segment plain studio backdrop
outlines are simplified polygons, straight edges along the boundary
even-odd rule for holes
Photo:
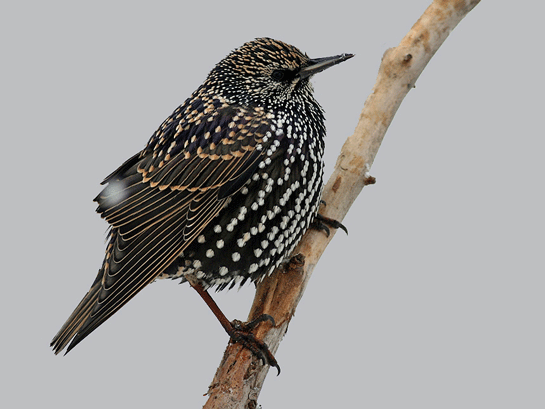
[[[141,149],[161,122],[200,85],[211,68],[231,50],[256,37],[267,36],[289,42],[315,58],[351,51],[357,57],[314,77],[316,97],[326,111],[328,132],[326,157],[328,178],[345,138],[353,133],[360,111],[374,83],[383,52],[400,41],[432,0],[285,2],[6,2],[0,17],[2,56],[1,69],[2,205],[2,408],[199,408],[202,404],[229,337],[191,287],[166,280],[149,286],[67,356],[53,356],[48,343],[91,285],[104,256],[106,224],[94,211],[100,181],[125,160]],[[365,189],[344,221],[351,234],[338,233],[318,265],[276,356],[283,370],[279,378],[270,373],[258,402],[265,408],[544,408],[544,293],[543,97],[542,6],[534,2],[533,9],[503,1],[483,1],[459,24],[434,57],[398,111],[371,170],[378,183]],[[246,319],[254,292],[253,284],[214,296],[229,318]]]

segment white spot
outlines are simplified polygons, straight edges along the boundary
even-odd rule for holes
[[[193,263],[193,267],[196,269],[199,269],[202,265],[201,261],[197,260],[196,259]]]
[[[221,276],[225,276],[228,272],[228,268],[224,266],[223,266],[219,268],[219,273]]]
[[[249,269],[249,273],[253,273],[257,271],[258,269],[258,264],[254,263],[250,265]]]
[[[258,229],[259,233],[263,232],[265,229],[265,225],[263,223],[259,223],[258,225]]]
[[[264,250],[265,249],[268,247],[269,243],[270,242],[266,240],[262,240],[264,241],[261,241],[261,246]]]
[[[238,262],[240,259],[241,258],[240,253],[236,252],[235,252],[232,254],[232,258],[234,262]]]
[[[201,244],[204,243],[205,243],[205,237],[204,235],[200,235],[199,237],[198,235],[197,242]]]
[[[221,233],[222,229],[220,225],[216,225],[214,228],[214,232],[217,233]]]
[[[114,206],[120,203],[127,198],[128,194],[127,195],[126,187],[127,187],[125,183],[120,181],[114,182],[109,182],[105,190],[104,191],[104,195],[108,198],[104,199],[109,206]]]
[[[243,205],[240,209],[239,214],[237,217],[239,221],[245,220],[244,219],[245,215],[247,212],[247,208],[244,206]]]
[[[262,250],[260,249],[256,249],[255,248],[254,253],[256,257],[260,257],[262,253]]]
[[[235,218],[232,218],[229,224],[226,226],[226,230],[230,232],[232,232],[234,229],[234,225],[235,227],[238,222],[239,221]]]
[[[214,257],[214,251],[211,249],[210,249],[206,251],[206,255],[209,259],[210,258]]]
[[[292,235],[295,234],[296,229],[297,225],[297,221],[295,219],[290,226],[290,232]],[[297,234],[298,232],[301,229],[297,229]]]
[[[219,239],[216,243],[217,248],[220,249],[224,247],[224,241],[220,239],[220,241]]]
[[[256,235],[258,233],[258,229],[256,227],[252,227],[250,228],[250,232],[252,235]]]

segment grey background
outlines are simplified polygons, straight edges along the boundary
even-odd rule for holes
[[[2,338],[2,407],[111,408],[200,408],[228,338],[194,290],[169,281],[151,285],[66,357],[52,355],[47,344],[88,289],[102,260],[106,225],[94,212],[93,197],[100,191],[100,180],[144,146],[152,132],[204,79],[209,70],[231,50],[256,37],[268,36],[290,42],[316,58],[351,51],[357,57],[314,78],[315,90],[328,118],[327,162],[329,175],[345,138],[352,133],[364,102],[373,85],[382,53],[399,42],[431,1],[285,2],[5,2],[0,13],[1,49],[2,220]],[[284,372],[268,377],[259,401],[264,408],[318,407],[407,408],[544,408],[544,398],[543,259],[544,229],[543,164],[543,55],[542,10],[500,1],[483,1],[452,33],[404,101],[384,141],[371,172],[379,183],[365,189],[345,220],[351,235],[337,234],[319,264],[277,355]],[[229,318],[245,318],[254,292],[252,285],[215,296]]]

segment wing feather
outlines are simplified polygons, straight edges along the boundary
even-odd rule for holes
[[[265,136],[270,126],[270,119],[258,111],[252,112],[242,108],[221,108],[204,113],[196,98],[184,110],[181,106],[163,123],[142,152],[130,158],[104,180],[107,185],[95,200],[98,204],[97,211],[111,226],[110,239],[103,265],[90,290],[52,341],[56,354],[68,345],[67,352],[80,342],[166,269],[199,234],[202,230],[219,212],[230,195],[234,194],[251,177],[268,145]]]

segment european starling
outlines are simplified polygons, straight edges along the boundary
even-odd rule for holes
[[[89,291],[51,342],[55,353],[73,348],[146,286],[158,278],[181,278],[197,289],[233,338],[237,340],[229,323],[213,303],[206,290],[214,286],[219,290],[249,281],[256,282],[269,274],[287,258],[317,215],[323,184],[323,160],[325,131],[323,110],[314,98],[310,79],[313,75],[350,58],[352,54],[312,59],[293,46],[268,38],[259,38],[236,49],[216,65],[202,85],[162,123],[143,150],[130,158],[101,183],[107,185],[95,199],[98,204],[97,211],[111,226],[104,262]],[[258,340],[258,348],[246,345],[256,354],[277,367],[275,359]]]

